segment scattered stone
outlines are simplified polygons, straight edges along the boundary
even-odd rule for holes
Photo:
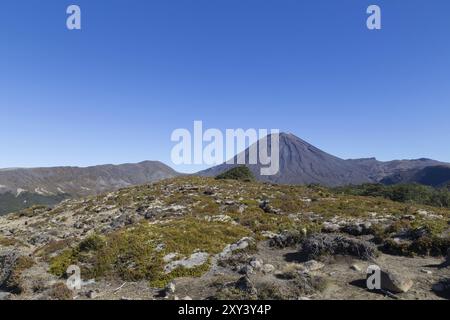
[[[16,262],[19,257],[19,254],[15,251],[11,250],[7,250],[7,251],[0,252],[0,287],[3,287],[5,283],[9,278],[15,266]]]
[[[150,220],[155,218],[157,214],[156,213],[155,211],[148,211],[144,214],[144,218],[147,220]]]
[[[163,243],[161,243],[157,245],[155,249],[156,252],[160,252],[165,249],[165,244]]]
[[[244,213],[245,210],[247,206],[245,205],[239,205],[238,210],[237,209],[238,213],[242,214],[243,213]]]
[[[263,266],[263,261],[260,259],[254,258],[249,262],[251,263],[249,263],[252,268],[256,270],[261,270]]]
[[[333,233],[338,232],[340,230],[340,226],[338,224],[330,222],[324,222],[322,227],[322,231],[324,232]]]
[[[428,211],[421,209],[420,208],[417,212],[418,215],[423,216],[427,216],[429,214]]]
[[[10,300],[12,298],[12,294],[7,292],[0,292],[0,301]]]
[[[51,241],[51,237],[49,235],[40,233],[40,234],[37,235],[33,237],[29,240],[29,243],[33,245],[41,245],[49,243]]]
[[[280,214],[281,212],[281,210],[280,209],[276,209],[271,206],[269,200],[264,200],[260,202],[259,206],[264,212],[274,214]]]
[[[423,269],[421,269],[421,272],[429,275],[433,274],[433,272],[429,270]]]
[[[413,285],[413,281],[408,277],[406,275],[391,271],[385,270],[381,270],[381,285],[382,289],[386,290],[392,293],[404,293],[408,292]]]
[[[355,264],[352,264],[350,268],[355,271],[360,272],[362,271],[361,267]]]
[[[265,230],[261,232],[262,237],[269,239],[275,238],[276,237],[280,235],[278,234],[277,234],[271,231],[265,231]]]
[[[188,296],[184,296],[186,297],[180,299],[176,294],[173,299],[176,300],[192,300],[192,298]]]
[[[325,266],[324,264],[315,260],[310,260],[306,262],[301,264],[300,265],[304,272],[310,272],[317,271],[321,269]]]
[[[265,264],[264,266],[263,264],[262,271],[267,274],[271,273],[275,271],[275,267],[273,265],[269,264]]]
[[[229,216],[227,215],[217,215],[213,216],[205,216],[205,220],[207,220],[209,222],[231,222],[232,220],[233,219]]]
[[[78,229],[82,229],[86,226],[85,225],[82,221],[78,221],[74,224],[74,228]]]
[[[249,275],[254,273],[254,269],[253,267],[249,265],[246,265],[242,267],[239,271],[239,273],[245,275]]]
[[[164,292],[166,296],[172,294],[174,294],[176,290],[176,286],[174,282],[173,281],[168,284],[167,285],[164,289]]]
[[[232,255],[233,252],[237,250],[243,250],[247,248],[250,244],[254,242],[253,238],[245,237],[236,242],[237,243],[227,245],[223,251],[218,255],[220,259],[224,259],[227,258]]]
[[[97,290],[91,290],[87,292],[87,297],[91,299],[95,299],[95,298],[99,297],[99,293],[101,293]]]
[[[178,256],[178,254],[176,253],[170,253],[168,254],[163,257],[163,261],[166,263],[168,263],[172,261],[172,260]]]
[[[179,267],[184,267],[182,268],[190,269],[203,265],[208,260],[209,256],[209,254],[205,252],[199,252],[192,254],[189,258],[175,261],[173,261],[168,264],[164,267],[164,271],[166,274],[171,272],[175,269]]]
[[[257,293],[257,291],[255,287],[248,277],[247,276],[243,276],[235,283],[235,287],[240,290],[245,292],[249,294],[256,295]]]

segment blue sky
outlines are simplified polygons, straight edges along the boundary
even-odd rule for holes
[[[450,162],[450,16],[450,2],[446,0],[370,0],[263,0],[45,0],[3,0],[0,8],[0,167],[24,167],[135,162],[150,159],[161,160],[170,165],[171,133],[176,128],[192,128],[194,120],[202,120],[206,128],[276,128],[293,133],[330,153],[345,158],[376,156],[380,160],[427,157]],[[382,31],[369,31],[366,27],[366,7],[377,3],[382,9]],[[82,12],[82,31],[66,30],[66,7],[71,4],[80,5]],[[200,168],[183,166],[177,170],[192,171]]]

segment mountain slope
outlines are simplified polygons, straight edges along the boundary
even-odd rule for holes
[[[406,170],[421,169],[430,166],[443,165],[444,163],[438,161],[427,159],[405,160],[397,160],[385,162],[379,161],[374,158],[345,160],[329,154],[317,148],[292,134],[280,133],[280,170],[277,175],[269,176],[260,176],[260,165],[247,165],[250,169],[260,181],[265,181],[274,183],[291,184],[319,184],[327,186],[340,186],[352,184],[371,183],[375,183],[390,175]],[[222,164],[200,172],[197,175],[206,176],[215,176],[235,166],[236,165]],[[248,160],[249,148],[243,152]],[[271,148],[269,138],[268,143],[269,155]],[[236,163],[237,156],[233,159]]]
[[[349,283],[366,282],[366,274],[352,269],[364,269],[375,261],[389,268],[390,274],[401,274],[406,279],[414,279],[414,290],[395,294],[401,299],[437,299],[440,290],[434,290],[435,284],[450,277],[450,268],[436,267],[431,275],[423,272],[424,265],[443,266],[450,243],[450,208],[408,205],[408,217],[414,217],[414,224],[406,220],[405,204],[377,197],[364,197],[346,194],[325,188],[277,185],[235,180],[222,180],[191,176],[183,176],[147,185],[131,187],[86,199],[70,199],[51,208],[28,209],[0,219],[0,289],[10,293],[10,299],[36,300],[65,298],[118,300],[128,299],[170,300],[185,296],[200,300],[258,299],[293,300],[307,295],[315,299],[392,299]],[[70,265],[82,266],[84,284],[79,291],[64,290]],[[357,267],[349,268],[349,261]]]
[[[389,185],[401,183],[416,183],[436,187],[440,187],[450,185],[450,166],[430,166],[420,169],[412,169],[399,172],[384,178],[380,181],[383,183]]]
[[[284,133],[280,133],[279,139],[280,155],[280,169],[277,175],[269,176],[260,176],[260,165],[248,165],[250,169],[259,180],[276,183],[291,184],[320,184],[332,186],[351,184],[359,184],[370,181],[367,177],[365,171],[349,162],[329,154],[319,149],[297,137],[291,134]],[[235,165],[223,164],[209,169],[199,173],[199,175],[206,176],[214,176],[234,166]],[[269,138],[268,143],[269,155],[271,150],[271,144]],[[245,152],[246,158],[248,159],[249,148]],[[235,157],[235,163],[237,158]]]
[[[18,203],[22,203],[22,207],[37,204],[52,204],[61,198],[86,196],[119,189],[119,188],[152,182],[163,179],[178,176],[177,172],[163,163],[155,161],[147,161],[136,164],[104,165],[83,168],[77,167],[61,167],[20,169],[0,169],[0,214],[7,212],[12,208],[16,210],[21,207]]]
[[[376,182],[378,182],[388,176],[401,172],[411,170],[419,170],[423,169],[427,167],[434,166],[444,165],[446,164],[435,160],[425,158],[408,160],[396,160],[384,162],[376,160],[375,158],[369,158],[365,159],[356,159],[346,160],[360,167],[366,171],[370,179]]]

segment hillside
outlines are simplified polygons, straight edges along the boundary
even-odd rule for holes
[[[166,178],[174,177],[180,175],[171,168],[160,162],[154,161],[146,161],[135,164],[109,165],[102,165],[83,168],[77,167],[58,167],[21,169],[6,169],[0,170],[0,215],[36,204],[52,205],[65,198],[80,197],[97,194],[129,186],[152,182]]]
[[[68,299],[76,296],[80,299],[176,299],[183,297],[197,299],[368,299],[445,299],[450,268],[433,266],[445,266],[445,256],[450,246],[450,210],[375,198],[339,194],[322,187],[286,186],[198,177],[180,177],[81,199],[68,200],[52,208],[36,207],[0,218],[0,290],[9,292],[8,298],[32,298]],[[387,285],[390,295],[369,291],[359,284],[365,279],[365,268],[374,262],[397,280]],[[84,283],[82,290],[70,291],[64,286],[66,269],[70,265],[79,265]]]

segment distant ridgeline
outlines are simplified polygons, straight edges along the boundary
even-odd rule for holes
[[[51,206],[55,205],[64,200],[71,196],[67,194],[49,195],[42,195],[35,193],[24,192],[18,195],[8,192],[6,193],[0,194],[0,215],[18,211],[34,205],[40,205]]]
[[[41,205],[52,206],[69,197],[81,198],[112,191],[126,187],[148,183],[181,175],[169,167],[159,161],[145,161],[134,164],[110,165],[101,165],[82,168],[78,167],[64,167],[34,168],[0,169],[0,215],[21,210],[34,205]]]

